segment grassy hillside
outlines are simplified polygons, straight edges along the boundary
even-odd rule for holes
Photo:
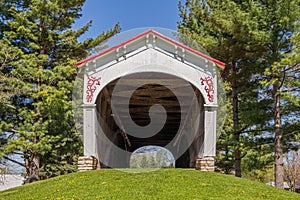
[[[234,177],[215,173],[207,173],[194,170],[174,169],[166,169],[145,173],[127,173],[116,170],[103,170],[75,173],[47,180],[0,192],[0,199],[15,200],[38,199],[107,199],[144,199],[170,199],[174,200],[181,199],[220,199],[224,200],[229,199],[254,199],[269,200],[282,199],[300,199],[300,195],[268,186],[264,184]]]

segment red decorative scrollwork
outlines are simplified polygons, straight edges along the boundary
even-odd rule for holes
[[[201,82],[201,85],[205,86],[204,87],[204,89],[206,92],[209,102],[213,102],[214,100],[214,87],[213,78],[210,76],[209,76],[205,78],[200,78]]]
[[[99,87],[101,78],[97,78],[92,76],[88,76],[88,81],[86,93],[87,94],[86,99],[86,101],[90,103],[91,101],[92,103],[94,93],[96,90],[98,85]]]

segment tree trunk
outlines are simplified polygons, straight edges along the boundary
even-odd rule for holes
[[[275,186],[278,188],[284,188],[284,174],[283,159],[282,138],[283,133],[282,128],[281,114],[280,105],[279,83],[277,80],[273,85],[273,90],[274,110],[274,131],[275,135],[274,144],[275,149],[274,156],[275,161],[274,159],[275,168],[274,172],[275,178]]]
[[[233,130],[233,136],[235,141],[236,149],[235,147],[234,157],[235,163],[234,161],[235,171],[235,176],[237,177],[241,177],[241,153],[239,147],[238,147],[240,139],[240,134],[238,130],[239,121],[238,116],[238,94],[237,90],[236,71],[235,64],[233,64],[232,68],[233,74],[231,84],[232,92],[231,99],[232,97],[232,102],[233,120],[234,125]]]
[[[41,156],[39,152],[32,150],[27,150],[26,154],[24,155],[25,159],[25,165],[27,173],[27,174],[26,182],[30,182],[28,183],[34,182],[39,180],[39,172],[40,168]],[[40,140],[41,139],[37,136],[33,137],[33,143],[38,143]]]
[[[40,162],[41,156],[39,154],[35,153],[34,153],[25,159],[25,164],[27,172],[27,176],[26,181],[27,182],[29,183],[34,182],[39,180],[39,172]]]

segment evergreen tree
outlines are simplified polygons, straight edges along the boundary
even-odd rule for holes
[[[265,46],[267,47],[267,53],[264,59],[266,60],[265,75],[262,85],[265,86],[265,91],[269,92],[273,103],[273,123],[274,143],[275,181],[276,187],[283,188],[284,178],[284,166],[283,159],[284,151],[288,151],[292,144],[291,139],[294,140],[297,132],[299,135],[299,129],[296,131],[299,126],[299,90],[300,92],[299,83],[300,72],[299,65],[299,44],[299,39],[296,34],[293,42],[291,38],[298,30],[299,25],[298,22],[300,16],[300,12],[299,8],[300,4],[300,0],[283,1],[285,0],[271,0],[269,1],[260,1],[261,5],[264,10],[264,16],[266,25],[265,30],[269,35],[269,39]]]
[[[101,33],[98,37],[79,42],[78,38],[86,32],[91,25],[91,21],[78,30],[72,30],[72,25],[81,15],[81,10],[85,0],[74,0],[70,1],[56,0],[28,0],[24,1],[6,0],[1,2],[0,18],[5,19],[1,22],[0,38],[12,46],[14,52],[19,52],[18,57],[11,62],[5,63],[5,74],[1,73],[1,79],[6,76],[12,78],[8,85],[14,88],[13,92],[7,100],[12,108],[1,114],[0,122],[1,138],[5,138],[5,144],[0,147],[4,158],[9,159],[16,163],[24,166],[27,173],[26,177],[29,182],[73,171],[75,167],[76,157],[80,154],[82,149],[79,136],[76,132],[73,119],[71,94],[73,85],[77,72],[75,65],[77,61],[84,58],[102,42],[119,31],[118,23],[109,31]],[[8,156],[17,153],[23,154],[24,162],[15,161]],[[1,93],[6,92],[5,88],[1,88]],[[1,56],[3,53],[3,48],[1,48]],[[0,65],[3,66],[3,60]]]
[[[221,60],[226,63],[226,68],[222,74],[225,84],[228,98],[231,100],[228,107],[232,110],[229,113],[232,124],[226,124],[229,126],[222,131],[223,136],[221,135],[223,145],[227,146],[223,152],[227,154],[223,158],[227,159],[226,165],[231,164],[230,160],[234,160],[234,167],[235,175],[241,177],[241,160],[245,155],[242,137],[245,131],[262,122],[253,117],[255,112],[260,112],[261,106],[252,107],[257,101],[258,94],[257,90],[258,86],[257,76],[253,76],[262,72],[259,66],[262,62],[257,58],[261,53],[265,38],[260,26],[261,22],[261,9],[252,1],[239,1],[227,0],[223,1],[213,0],[187,0],[185,5],[179,3],[180,15],[182,19],[179,23],[178,28],[180,32],[194,39],[200,44],[214,57]],[[226,166],[227,173],[231,166]],[[232,156],[228,155],[233,152]]]
[[[291,37],[297,32],[299,16],[299,0],[286,1],[282,0],[269,0],[245,1],[227,0],[223,1],[213,0],[188,0],[185,5],[180,4],[180,11],[182,20],[179,24],[179,31],[188,35],[195,39],[206,48],[211,55],[226,62],[226,69],[223,75],[224,79],[229,87],[228,92],[231,99],[232,130],[235,166],[236,176],[241,176],[240,170],[241,158],[248,155],[243,153],[240,145],[250,145],[243,148],[247,151],[252,148],[259,150],[264,145],[273,140],[275,159],[275,181],[277,187],[283,188],[283,153],[299,143],[292,142],[298,138],[299,128],[299,57],[297,51],[297,33],[293,41]],[[265,148],[265,155],[269,154],[269,148]],[[273,119],[273,124],[270,119],[270,115]],[[270,132],[275,133],[270,137]],[[273,131],[269,129],[273,125]],[[255,154],[262,156],[259,152]]]

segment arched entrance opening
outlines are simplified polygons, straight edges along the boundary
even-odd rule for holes
[[[113,80],[104,87],[99,94],[96,100],[97,120],[99,124],[98,129],[102,129],[98,133],[103,133],[109,142],[100,142],[97,149],[100,160],[101,168],[108,167],[130,167],[130,154],[122,154],[118,149],[131,153],[144,146],[153,145],[167,148],[176,158],[175,167],[186,168],[195,167],[196,160],[203,144],[204,130],[204,111],[203,113],[204,102],[203,97],[199,90],[187,81],[173,75],[163,73],[151,72],[143,72],[123,76],[119,91],[114,94],[114,87],[118,84],[120,79]],[[157,133],[150,137],[143,137],[143,132],[133,136],[125,128],[131,125],[127,122],[126,109],[129,109],[130,117],[137,126],[144,127],[148,125],[151,121],[149,111],[153,105],[161,105],[165,110],[165,112],[157,112],[157,117],[166,113],[166,120],[162,127]],[[192,88],[199,108],[199,110],[194,110],[193,105],[190,104],[190,95],[186,92],[188,88]],[[112,95],[117,95],[117,101],[112,105]],[[129,105],[124,99],[129,94],[133,94],[130,96]],[[189,129],[185,128],[184,133],[180,132],[183,127],[194,127]],[[113,113],[113,105],[119,113]],[[198,122],[193,116],[200,115]],[[179,102],[179,99],[185,99],[188,101]],[[191,130],[190,134],[185,130]],[[130,91],[134,87],[134,92]],[[103,136],[97,138],[101,140]],[[135,88],[136,84],[140,87]],[[181,151],[177,150],[181,147]],[[161,125],[158,122],[157,126]]]
[[[158,146],[150,145],[148,146],[144,146],[139,148],[132,153],[130,157],[130,168],[174,168],[175,166],[175,161],[174,157],[170,151],[165,148]]]

